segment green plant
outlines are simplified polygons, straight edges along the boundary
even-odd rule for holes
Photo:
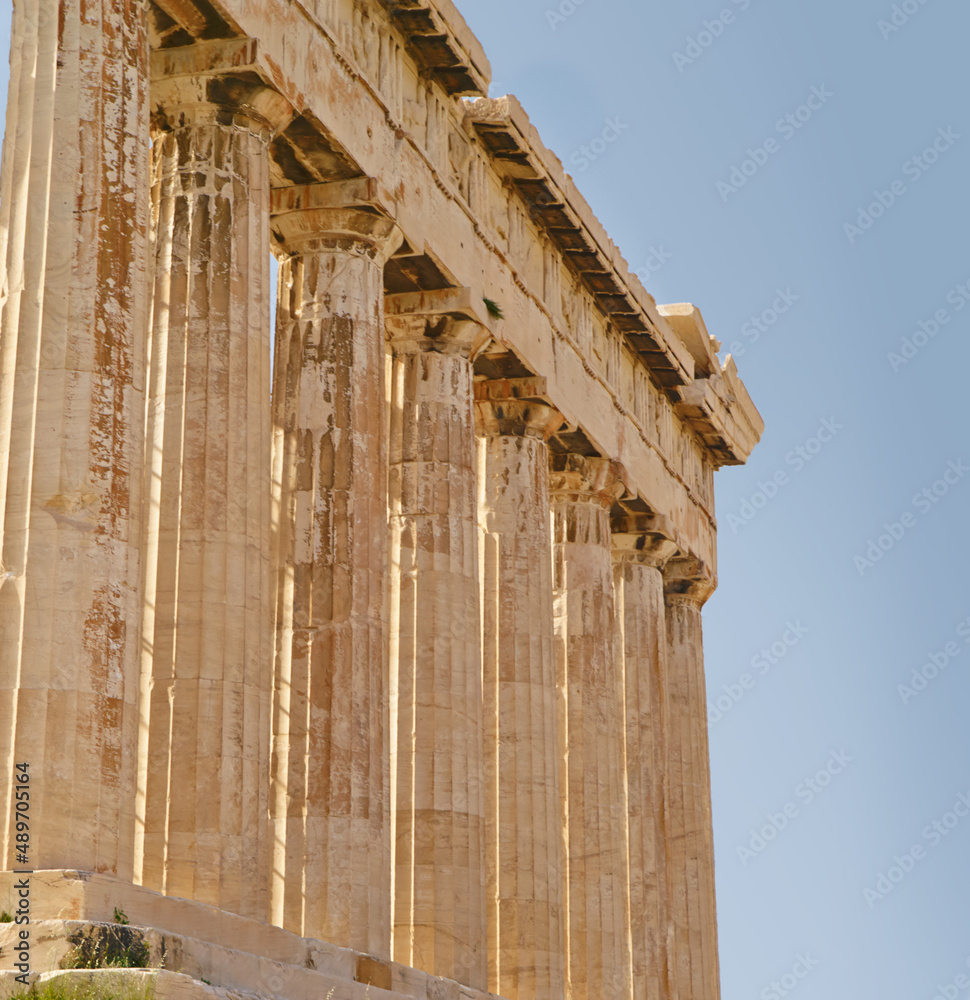
[[[118,924],[127,925],[130,923],[128,916],[123,910],[116,906],[114,909],[114,919]]]
[[[99,977],[95,980],[89,979],[79,980],[69,975],[52,977],[35,982],[30,988],[11,995],[7,1000],[154,1000],[154,976],[146,983],[118,977]]]
[[[86,930],[80,930],[69,939],[75,948],[62,964],[63,969],[149,968],[150,956],[141,932],[127,926],[102,924]]]
[[[494,318],[503,320],[504,316],[501,306],[490,298],[483,297],[487,312]]]
[[[10,923],[14,921],[14,917],[8,911],[4,910],[0,914],[0,923]]]

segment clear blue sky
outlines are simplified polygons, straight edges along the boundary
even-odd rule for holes
[[[894,17],[892,0],[820,0],[813,4],[686,0],[664,5],[636,0],[565,0],[561,9],[549,0],[457,0],[492,61],[496,94],[516,93],[634,268],[653,268],[646,285],[659,302],[694,301],[727,352],[736,341],[738,366],[768,426],[749,465],[717,475],[721,588],[705,612],[709,700],[731,706],[711,726],[723,1000],[796,996],[801,1000],[923,1000],[967,998],[970,972],[970,819],[959,795],[970,795],[967,715],[970,708],[970,553],[967,403],[970,254],[970,119],[966,68],[970,9],[954,0],[905,0]],[[618,136],[594,161],[581,151],[611,123]],[[763,848],[751,832],[785,825]]]

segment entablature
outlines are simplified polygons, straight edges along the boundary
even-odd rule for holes
[[[393,203],[404,243],[385,269],[385,285],[391,295],[461,287],[500,306],[504,319],[489,316],[495,356],[516,359],[504,376],[545,378],[549,403],[561,411],[569,430],[557,435],[550,446],[620,461],[629,474],[631,496],[671,522],[680,550],[715,565],[713,470],[745,461],[761,432],[761,421],[731,362],[720,366],[697,310],[659,307],[640,283],[514,98],[462,100],[455,95],[482,92],[488,81],[488,61],[449,0],[198,0],[168,0],[156,5],[153,76],[186,72],[199,61],[209,65],[222,44],[230,71],[278,90],[295,114],[272,143],[274,204],[289,187],[358,180],[376,183]],[[440,45],[437,67],[428,55]]]

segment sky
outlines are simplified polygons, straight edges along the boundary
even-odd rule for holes
[[[492,61],[492,96],[515,93],[657,302],[694,302],[737,366],[767,425],[748,465],[716,476],[721,586],[704,611],[723,1000],[858,1000],[955,1000],[970,997],[970,528],[970,444],[967,433],[970,306],[970,116],[966,70],[970,7],[955,0],[817,0],[813,4],[760,0],[684,0],[663,4],[632,0],[456,0]],[[10,0],[0,0],[0,47],[8,44]]]

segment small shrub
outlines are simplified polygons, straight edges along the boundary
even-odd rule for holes
[[[80,931],[69,939],[75,946],[74,950],[62,964],[62,968],[75,969],[138,968],[149,968],[150,955],[140,932],[125,925],[98,925],[90,931]]]
[[[14,918],[8,911],[4,910],[0,913],[0,923],[12,923],[14,920]]]

